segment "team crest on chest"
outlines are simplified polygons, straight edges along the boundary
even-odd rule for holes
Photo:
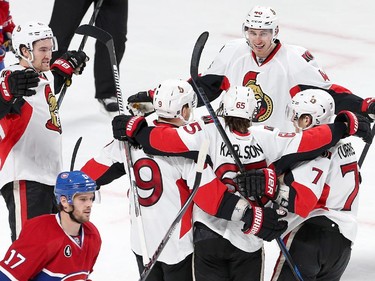
[[[72,255],[72,250],[70,245],[66,245],[64,249],[64,255],[65,257],[70,258]]]
[[[263,122],[270,118],[272,114],[273,110],[273,102],[270,96],[269,96],[265,93],[264,92],[261,87],[258,83],[257,80],[258,72],[254,72],[250,71],[250,72],[246,73],[244,77],[243,84],[246,87],[250,87],[253,91],[254,92],[257,103],[257,104],[253,117],[253,121],[256,122]]]
[[[45,85],[45,94],[46,102],[48,103],[51,119],[48,120],[45,127],[51,130],[59,132],[61,135],[62,130],[61,129],[60,116],[59,118],[58,106],[56,98],[54,94],[53,94],[49,85]]]

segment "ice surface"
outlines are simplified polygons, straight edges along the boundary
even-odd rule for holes
[[[120,68],[122,93],[126,97],[139,91],[154,87],[162,80],[170,78],[188,78],[191,54],[196,38],[204,31],[210,31],[210,36],[202,55],[200,71],[204,71],[224,43],[231,39],[242,36],[241,31],[242,22],[247,12],[256,4],[273,6],[280,17],[280,38],[282,42],[304,46],[310,50],[325,69],[331,80],[348,88],[361,97],[374,96],[373,80],[375,76],[375,39],[373,15],[375,2],[370,0],[355,1],[351,0],[310,1],[276,0],[251,1],[239,0],[234,1],[222,0],[161,0],[155,1],[137,0],[129,2],[128,41],[125,56]],[[129,246],[129,228],[128,203],[126,194],[129,184],[126,176],[102,188],[102,204],[94,206],[92,220],[100,230],[103,241],[103,246],[92,277],[93,280],[138,280],[137,268],[134,257]],[[94,98],[94,86],[92,65],[90,61],[82,76],[74,77],[73,84],[68,90],[61,108],[61,117],[63,128],[64,160],[65,169],[69,169],[71,152],[77,139],[82,135],[83,139],[77,158],[76,167],[80,167],[111,139],[111,115],[101,110],[99,103]],[[358,236],[353,248],[351,260],[342,281],[375,280],[375,228],[373,178],[373,160],[375,149],[371,147],[362,169],[363,182],[361,186]],[[12,15],[16,24],[32,20],[38,20],[48,23],[54,1],[32,0],[34,1],[14,0],[10,2]],[[10,243],[5,202],[0,198],[0,256],[2,257]],[[266,243],[266,261],[265,280],[269,280],[278,250],[276,242]],[[89,38],[84,51],[93,58],[94,48],[94,40]],[[77,35],[71,45],[71,49],[77,49],[82,36]],[[363,145],[359,140],[353,140],[359,157]],[[88,23],[92,11],[91,7],[82,23]],[[14,62],[13,55],[8,53],[7,63]]]

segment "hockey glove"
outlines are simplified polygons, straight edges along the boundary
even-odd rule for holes
[[[86,65],[86,63],[89,59],[89,57],[82,51],[68,51],[64,54],[51,65],[51,69],[59,74],[64,77],[70,79],[73,73],[77,75],[82,74],[83,70]]]
[[[142,91],[129,97],[127,101],[128,101],[127,109],[128,109],[130,113],[134,116],[143,116],[145,117],[151,114],[155,111],[153,104],[153,97],[154,91],[150,90],[148,91]]]
[[[147,91],[143,91],[139,92],[136,94],[129,96],[127,100],[129,104],[130,103],[137,103],[142,102],[140,103],[147,102],[153,102],[153,98],[154,92],[153,90],[149,90]]]
[[[115,116],[112,122],[113,137],[118,140],[124,141],[127,140],[128,142],[134,146],[138,147],[139,145],[134,138],[137,133],[142,127],[147,126],[147,122],[144,117],[138,116],[132,117],[134,116],[126,115],[117,115],[119,116]]]
[[[366,114],[373,120],[375,120],[375,98],[367,98],[363,100],[362,105],[362,109],[361,111]]]
[[[246,171],[237,175],[234,180],[237,184],[239,191],[243,196],[247,198],[252,197],[256,198],[265,196],[271,200],[273,200],[277,197],[278,191],[278,183],[275,171],[269,168],[264,168],[262,169],[255,169]]]
[[[271,241],[276,238],[280,236],[287,228],[288,222],[284,220],[278,220],[281,218],[286,216],[286,212],[280,209],[276,210],[269,208],[263,208],[254,206],[251,208],[247,209],[242,219],[244,222],[244,226],[242,231],[247,234],[253,234],[266,241]]]
[[[17,70],[6,74],[4,81],[1,85],[0,89],[2,96],[5,101],[10,101],[14,97],[19,98],[17,97],[31,96],[37,93],[33,88],[38,86],[39,76],[32,68],[28,68],[24,70]]]
[[[371,144],[372,140],[372,137],[370,124],[369,120],[365,117],[361,115],[357,114],[355,114],[349,111],[343,110],[338,113],[336,117],[334,122],[345,122],[347,125],[347,134],[343,136],[349,136],[354,135],[359,137],[363,139],[366,143]]]

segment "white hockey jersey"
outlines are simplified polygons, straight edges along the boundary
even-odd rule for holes
[[[358,195],[360,183],[359,169],[354,149],[350,141],[346,141],[342,140],[326,152],[325,155],[304,163],[292,170],[294,181],[290,184],[297,192],[294,204],[295,214],[290,212],[286,218],[289,222],[287,231],[285,231],[283,237],[304,221],[310,218],[318,216],[325,216],[335,222],[339,227],[341,233],[348,239],[354,242],[357,234],[357,223],[356,219],[358,210]],[[281,186],[280,189],[285,189],[285,186]]]
[[[196,173],[194,160],[178,157],[156,156],[146,155],[142,149],[136,149],[132,147],[131,152],[133,167],[142,217],[148,256],[151,258],[189,195],[194,183]],[[176,264],[193,252],[192,210],[192,204],[178,224],[158,259],[160,261],[169,264]],[[209,165],[203,171],[199,189],[194,198],[194,203],[200,205],[202,209],[211,214],[216,214],[218,208],[224,193],[227,189],[216,177]],[[82,169],[90,175],[97,168],[109,167],[116,163],[126,163],[123,143],[115,140],[102,150],[98,156],[86,163]],[[139,239],[139,229],[137,223],[134,206],[134,196],[131,189],[129,195],[131,223],[131,248],[137,254],[142,256],[141,243]],[[158,125],[170,127],[170,125],[162,125]]]
[[[250,87],[254,91],[257,101],[257,112],[254,121],[262,125],[267,125],[279,128],[282,131],[295,131],[292,123],[287,120],[285,114],[286,106],[290,103],[293,96],[300,91],[299,85],[308,85],[328,89],[332,86],[327,75],[323,71],[309,51],[302,47],[292,45],[288,45],[279,43],[269,56],[263,63],[259,64],[257,60],[246,42],[245,38],[228,42],[221,50],[204,74],[210,74],[225,75],[229,80],[231,85],[238,85]]]
[[[230,141],[233,145],[246,169],[262,168],[266,167],[286,154],[299,152],[324,145],[323,138],[327,136],[330,140],[328,127],[320,126],[306,131],[302,134],[290,133],[281,133],[277,128],[266,128],[262,126],[251,126],[249,134],[243,135],[231,132],[226,127],[226,133]],[[149,138],[153,148],[160,151],[177,153],[182,152],[199,150],[199,146],[203,139],[208,138],[210,141],[210,147],[209,154],[213,163],[213,168],[217,177],[228,186],[235,186],[233,179],[239,169],[222,139],[214,123],[205,123],[201,120],[176,129],[154,127],[150,133]],[[257,238],[256,236],[244,234],[241,230],[243,226],[243,222],[234,222],[228,221],[207,215],[196,207],[194,213],[194,221],[200,221],[206,225],[211,229],[230,241],[236,247],[247,252],[253,252],[259,249],[262,245],[263,240]],[[318,134],[323,136],[317,142],[311,143],[311,137],[315,130],[315,136]],[[220,117],[223,127],[225,127],[223,120]],[[146,137],[142,135],[143,140]]]
[[[36,89],[36,94],[29,97],[24,97],[25,102],[22,106],[20,115],[16,114],[8,114],[0,120],[0,188],[7,183],[17,180],[27,180],[34,181],[49,185],[55,185],[56,177],[62,170],[62,151],[61,126],[57,103],[54,93],[54,79],[51,70],[40,74],[40,81]],[[24,70],[24,67],[19,65],[13,65],[5,69],[0,73],[2,74],[6,71]],[[5,79],[1,74],[0,83]]]

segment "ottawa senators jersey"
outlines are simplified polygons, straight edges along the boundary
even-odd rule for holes
[[[90,222],[83,223],[81,231],[81,241],[80,245],[70,236],[63,230],[61,225],[59,215],[44,215],[28,220],[23,228],[19,237],[10,247],[5,255],[4,259],[0,263],[0,280],[16,280],[23,281],[32,280],[37,281],[41,280],[45,281],[68,280],[87,280],[92,271],[100,250],[101,244],[100,234],[94,225]]]
[[[285,112],[287,105],[291,103],[291,98],[298,92],[307,88],[319,88],[327,90],[333,96],[336,106],[336,112],[345,109],[355,112],[361,112],[361,106],[363,99],[354,95],[348,90],[341,86],[332,83],[329,79],[327,75],[319,65],[314,57],[309,51],[302,47],[291,45],[281,44],[278,40],[276,47],[271,53],[262,63],[258,62],[254,54],[251,50],[245,39],[246,38],[230,41],[224,46],[204,74],[212,74],[223,75],[227,77],[232,85],[239,85],[249,87],[254,91],[257,102],[256,114],[253,120],[259,124],[276,127],[283,131],[295,131],[291,122],[286,121]]]
[[[56,176],[62,169],[62,150],[61,127],[57,103],[54,93],[53,74],[49,71],[40,74],[40,81],[36,89],[36,94],[29,97],[24,97],[25,101],[21,108],[21,114],[8,114],[0,120],[0,187],[10,182],[17,180],[27,180],[34,181],[53,186],[56,180]],[[13,65],[1,72],[0,83],[2,83],[7,72],[24,69],[24,67],[17,65]]]
[[[139,240],[140,235],[134,208],[134,198],[138,198],[141,210],[142,220],[145,236],[147,251],[150,259],[164,237],[181,208],[189,196],[193,187],[196,173],[194,161],[181,157],[153,156],[145,154],[142,149],[136,149],[132,146],[131,151],[135,181],[138,195],[134,196],[131,188],[129,195],[131,222],[131,248],[137,254],[142,256],[141,244]],[[168,242],[157,260],[168,264],[175,264],[181,261],[193,252],[192,211],[192,203],[190,207],[177,225]],[[202,173],[199,189],[193,200],[195,204],[199,205],[204,211],[212,215],[216,214],[227,187],[217,179],[210,166],[206,166]],[[126,163],[123,143],[116,140],[104,147],[99,156],[87,162],[82,169],[88,175],[92,174],[96,177],[104,174],[116,163]],[[159,127],[175,128],[169,124],[155,123]]]
[[[319,126],[305,131],[300,134],[292,133],[282,133],[278,129],[259,126],[251,126],[248,134],[242,135],[236,132],[232,133],[225,125],[222,118],[220,119],[227,135],[245,168],[250,169],[263,168],[288,154],[290,158],[297,158],[297,151],[300,156],[308,157],[308,152],[313,152],[309,157],[314,158],[324,151],[323,147],[329,144],[331,146],[339,140],[332,141],[331,128],[327,125]],[[144,145],[144,150],[153,153],[162,153],[186,155],[198,150],[201,142],[206,138],[210,140],[209,155],[212,161],[216,176],[234,192],[236,185],[233,180],[239,170],[214,123],[198,121],[177,129],[165,127],[144,128],[137,134],[137,140]],[[225,238],[238,248],[248,252],[254,252],[262,246],[262,240],[252,235],[244,234],[241,230],[243,223],[228,221],[207,215],[196,207],[194,213],[194,221],[200,221]],[[319,141],[313,136],[320,135]]]
[[[292,170],[293,177],[293,181],[286,183],[297,192],[293,203],[295,214],[289,213],[286,218],[289,223],[288,228],[284,235],[285,235],[304,221],[315,216],[325,216],[338,224],[341,233],[348,239],[354,242],[357,231],[358,194],[360,185],[359,169],[356,158],[355,151],[351,142],[342,140],[329,150],[322,156],[311,161],[307,162]]]

